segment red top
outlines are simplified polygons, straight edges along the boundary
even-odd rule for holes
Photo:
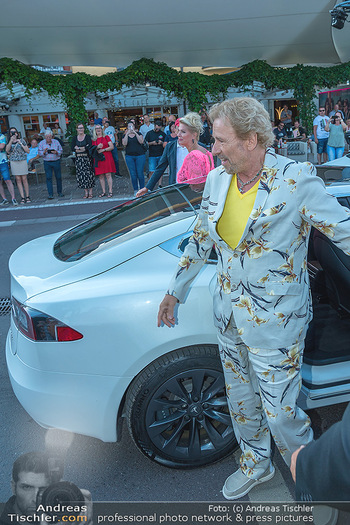
[[[102,151],[103,155],[105,156],[105,161],[98,161],[98,166],[94,168],[96,176],[103,174],[110,173],[115,173],[116,171],[115,165],[111,151]],[[92,142],[93,145],[97,145],[101,143],[103,144],[103,149],[108,148],[111,141],[108,137],[100,137],[96,139],[98,140]]]

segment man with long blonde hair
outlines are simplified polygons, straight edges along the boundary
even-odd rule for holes
[[[214,307],[214,322],[218,330],[219,349],[225,377],[228,402],[234,431],[241,449],[240,467],[225,482],[222,493],[226,499],[240,499],[255,486],[272,478],[275,471],[271,459],[271,436],[288,466],[293,452],[314,439],[309,418],[296,404],[301,384],[300,371],[307,327],[312,317],[312,309],[307,268],[307,251],[310,232],[312,225],[333,239],[344,252],[350,255],[350,212],[327,193],[322,180],[316,176],[316,169],[309,163],[299,163],[275,154],[270,147],[274,139],[269,115],[261,103],[252,98],[244,97],[228,100],[214,106],[210,112],[215,142],[212,152],[220,158],[221,165],[209,173],[196,226],[159,309],[158,326],[163,323],[169,327],[175,325],[174,308],[177,302],[183,302],[191,283],[208,258],[214,244],[218,258],[216,287],[213,295]]]

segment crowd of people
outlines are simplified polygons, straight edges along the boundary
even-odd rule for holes
[[[76,173],[77,187],[84,191],[83,198],[92,199],[97,177],[100,189],[98,193],[99,198],[113,196],[113,175],[120,176],[119,167],[118,146],[124,146],[125,158],[135,195],[146,193],[145,179],[153,180],[152,175],[157,172],[157,181],[162,186],[162,179],[159,175],[158,165],[163,166],[169,150],[177,151],[177,161],[176,173],[172,168],[169,180],[170,184],[176,182],[176,176],[186,155],[196,149],[189,160],[210,149],[211,133],[209,120],[205,112],[189,114],[191,118],[195,117],[194,127],[191,119],[190,125],[194,143],[181,145],[178,136],[180,122],[174,114],[151,122],[149,114],[143,115],[141,119],[131,118],[127,123],[126,130],[119,141],[120,131],[111,125],[107,117],[100,118],[97,112],[89,119],[88,124],[78,123],[75,134],[72,138],[70,145]],[[36,164],[42,160],[45,173],[48,199],[54,199],[53,177],[55,175],[57,196],[63,197],[61,162],[64,135],[58,123],[51,128],[45,121],[37,138],[32,138],[29,146],[15,127],[11,127],[7,137],[0,133],[0,168],[1,174],[0,185],[1,205],[12,204],[17,207],[18,203],[15,194],[15,187],[11,179],[11,173],[15,179],[20,197],[19,202],[23,204],[31,202],[28,180],[28,173],[35,173]],[[214,165],[208,153],[205,170],[209,171]],[[184,175],[185,166],[179,179],[184,180],[191,170]],[[186,124],[182,123],[181,135],[185,135],[184,131]],[[5,188],[10,193],[10,200],[5,196]],[[168,167],[167,163],[162,172]]]
[[[345,132],[350,130],[350,119],[344,120],[344,115],[336,103],[333,111],[331,111],[329,116],[327,115],[325,106],[320,106],[318,116],[316,116],[313,122],[313,130],[314,140],[317,145],[318,164],[336,159],[341,157],[344,155],[345,143]]]
[[[302,127],[298,118],[295,119],[293,124],[292,113],[285,104],[276,127],[272,121],[273,132],[275,137],[273,146],[276,148],[282,148],[288,140],[309,142],[314,141],[317,146],[317,163],[320,164],[343,157],[346,144],[345,136],[345,132],[350,130],[350,117],[348,109],[345,114],[340,108],[338,104],[334,104],[334,109],[327,114],[327,110],[325,106],[319,106],[319,114],[314,118],[312,133],[308,136],[306,129]]]
[[[4,184],[10,195],[11,202],[15,207],[19,204],[15,194],[15,189],[11,177],[11,173],[15,179],[16,184],[20,197],[20,204],[32,203],[29,190],[28,173],[33,173],[37,162],[42,156],[45,172],[49,199],[53,199],[52,173],[54,173],[56,178],[57,190],[58,196],[62,197],[61,157],[62,153],[62,140],[63,136],[61,128],[56,123],[53,131],[45,122],[40,132],[43,137],[33,138],[28,146],[26,140],[21,137],[19,131],[14,127],[10,127],[7,137],[2,133],[0,133],[0,194],[2,199],[0,205],[6,205],[10,203],[9,199],[6,197]]]
[[[163,174],[168,168],[169,184],[196,178],[199,189],[205,181],[206,175],[215,165],[210,153],[212,142],[212,125],[205,110],[198,113],[191,112],[179,119],[174,115],[157,119],[152,122],[148,113],[139,118],[131,118],[126,124],[126,130],[122,135],[118,128],[113,127],[107,117],[100,118],[97,112],[89,120],[87,124],[79,123],[76,129],[76,134],[71,141],[71,148],[76,170],[77,187],[84,191],[83,198],[92,198],[97,177],[100,189],[97,194],[100,198],[113,196],[113,175],[120,176],[119,168],[118,147],[123,146],[125,151],[125,159],[135,196],[139,197],[154,189],[157,183],[161,188]],[[29,146],[14,126],[10,128],[7,138],[0,133],[0,166],[1,176],[0,185],[1,205],[9,204],[18,205],[12,180],[10,174],[9,164],[20,196],[19,200],[22,205],[31,201],[27,174],[35,171],[35,164],[42,158],[46,179],[48,199],[54,199],[53,176],[55,174],[57,197],[63,197],[61,166],[64,135],[57,122],[51,127],[45,122],[40,132],[42,139],[33,138]],[[337,103],[332,111],[323,106],[319,107],[319,115],[314,119],[312,135],[308,135],[298,118],[293,119],[293,114],[286,103],[280,113],[280,118],[277,123],[271,122],[274,139],[272,144],[276,149],[284,147],[286,140],[315,142],[317,146],[317,156],[318,164],[344,156],[345,143],[344,133],[350,129],[350,117],[348,105],[344,104],[342,110]],[[5,188],[10,193],[9,200],[5,194]],[[191,186],[197,186],[192,180]]]
[[[192,112],[179,119],[174,115],[169,115],[167,120],[157,119],[152,123],[149,114],[144,114],[141,119],[131,118],[126,124],[126,128],[121,139],[121,144],[124,148],[125,154],[125,160],[129,173],[135,196],[142,196],[155,186],[157,182],[162,186],[162,175],[169,166],[169,184],[191,180],[191,185],[199,189],[203,186],[207,174],[214,166],[213,158],[210,152],[211,132],[210,122],[205,112],[197,113]],[[106,117],[101,119],[95,112],[95,119],[91,118],[87,127],[87,136],[82,122],[78,125],[77,136],[73,138],[72,147],[75,158],[78,187],[85,190],[84,198],[91,198],[94,185],[94,176],[98,176],[101,188],[100,197],[112,197],[113,173],[119,176],[118,148],[118,131],[110,123]],[[88,151],[93,160],[92,168],[86,166]],[[92,138],[92,146],[86,143],[89,134]],[[169,164],[169,154],[172,159]],[[183,163],[188,154],[189,158]]]
[[[55,175],[57,196],[64,197],[63,191],[61,167],[61,159],[64,145],[63,141],[64,135],[57,122],[51,130],[48,124],[44,123],[39,136],[32,139],[29,147],[15,127],[10,128],[7,137],[0,132],[0,194],[2,199],[0,205],[7,205],[11,202],[15,207],[19,204],[15,194],[15,188],[11,179],[11,173],[15,179],[20,197],[20,204],[31,203],[28,180],[28,173],[34,173],[38,162],[42,159],[45,173],[48,196],[50,200],[54,198],[53,175]],[[92,198],[92,192],[95,185],[95,178],[99,178],[101,189],[100,197],[113,195],[112,190],[112,173],[119,175],[119,164],[116,146],[118,142],[116,131],[107,118],[99,119],[97,114],[96,119],[90,119],[86,133],[84,123],[77,124],[76,134],[71,141],[71,148],[75,162],[77,186],[85,191],[83,198]],[[10,200],[6,197],[5,187],[10,195]]]

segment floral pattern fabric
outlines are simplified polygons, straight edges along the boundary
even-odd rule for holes
[[[285,462],[290,465],[291,453],[302,445],[312,442],[313,436],[309,418],[296,404],[301,385],[300,370],[302,360],[303,340],[289,347],[281,347],[274,350],[248,347],[243,343],[235,326],[230,322],[225,332],[218,334],[219,349],[224,373],[229,408],[235,435],[242,451],[240,465],[242,472],[250,478],[257,479],[269,468],[271,460],[271,436],[272,436]]]
[[[328,194],[322,180],[316,176],[314,166],[309,163],[298,163],[287,158],[276,155],[269,150],[266,155],[254,206],[237,247],[233,250],[221,239],[216,230],[216,225],[222,213],[232,176],[221,167],[212,170],[208,176],[196,225],[167,292],[183,301],[189,286],[204,264],[214,244],[218,259],[215,291],[213,295],[215,324],[221,332],[225,331],[232,316],[243,341],[247,346],[271,349],[291,346],[299,341],[312,317],[312,310],[307,269],[307,253],[310,230],[312,225],[328,237],[350,256],[350,211],[339,204],[335,197]]]

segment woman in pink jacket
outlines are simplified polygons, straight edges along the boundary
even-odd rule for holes
[[[203,125],[200,117],[197,113],[191,112],[179,119],[178,137],[178,141],[181,146],[186,147],[189,153],[185,158],[181,168],[177,174],[177,182],[185,182],[189,184],[194,191],[202,191],[208,174],[214,167],[213,155],[203,147],[198,144],[198,141]]]

